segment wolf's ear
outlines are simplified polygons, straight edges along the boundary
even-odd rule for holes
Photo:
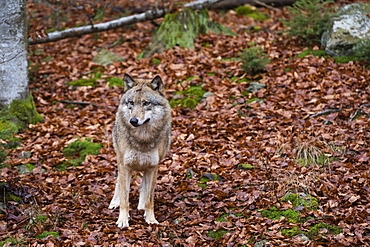
[[[126,72],[124,75],[124,85],[125,91],[133,87],[135,83],[134,79],[128,74]]]
[[[156,75],[151,82],[151,86],[153,90],[160,91],[161,93],[163,86],[163,82],[160,76],[158,75]]]

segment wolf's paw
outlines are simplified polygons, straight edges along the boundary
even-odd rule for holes
[[[116,223],[119,228],[122,228],[129,227],[129,225],[128,220],[121,220],[123,221],[118,220]]]
[[[149,219],[147,218],[145,219],[146,223],[151,224],[159,224],[159,223],[155,218]]]
[[[144,215],[146,223],[151,224],[159,224],[159,222],[155,219],[154,212],[152,211],[145,211]]]
[[[114,209],[118,207],[119,207],[120,203],[119,197],[118,200],[111,199],[113,200],[110,202],[109,209]]]

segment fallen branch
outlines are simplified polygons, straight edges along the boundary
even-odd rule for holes
[[[121,18],[116,20],[111,21],[94,25],[85,26],[67,29],[67,30],[52,32],[44,36],[40,36],[35,39],[29,39],[29,45],[39,44],[57,41],[63,39],[73,37],[78,37],[87,34],[95,33],[110,30],[129,25],[140,22],[157,19],[162,17],[169,11],[166,9],[157,9],[155,10],[150,10],[143,13]],[[182,6],[186,8],[197,9],[201,9],[221,1],[223,0],[199,0],[186,4]]]
[[[320,116],[324,115],[328,115],[334,113],[339,112],[345,109],[355,108],[353,107],[355,106],[348,106],[346,107],[345,107],[337,109],[328,109],[314,114],[308,117],[308,119],[309,119]],[[350,121],[351,121],[357,117],[357,116],[361,111],[360,107],[370,107],[370,103],[366,103],[359,106],[359,110],[358,108],[350,119]]]
[[[61,100],[58,102],[62,103],[71,104],[86,105],[91,105],[98,108],[99,106],[93,103],[85,102],[68,101],[66,100]]]

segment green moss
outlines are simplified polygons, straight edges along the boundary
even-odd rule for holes
[[[45,223],[48,218],[48,216],[44,215],[38,215],[35,220],[35,222]]]
[[[250,164],[240,164],[239,163],[238,168],[246,170],[249,170],[254,169],[254,166]]]
[[[210,231],[206,234],[208,238],[209,237],[214,238],[218,240],[222,238],[226,233],[230,233],[233,231],[228,231],[222,228],[216,231]]]
[[[327,57],[327,55],[325,51],[326,50],[315,50],[313,51],[312,49],[308,49],[306,50],[305,50],[296,57],[301,58],[303,58],[309,55],[312,55],[316,57]]]
[[[83,141],[77,140],[65,147],[62,151],[65,157],[72,157],[75,159],[71,159],[61,164],[57,165],[56,169],[61,170],[65,170],[67,167],[72,166],[76,166],[81,165],[87,155],[95,155],[99,154],[102,147],[103,146],[99,143],[93,143],[89,141]]]
[[[227,222],[227,218],[226,220],[227,217],[232,217],[237,218],[235,217],[240,217],[244,214],[240,213],[231,214],[233,213],[231,213],[227,213],[229,214],[224,214],[219,218],[214,221],[221,222]]]
[[[16,245],[16,246],[20,245],[24,243],[23,240],[25,238],[18,239],[11,237],[9,237],[3,241],[0,241],[0,247],[3,247],[5,244],[10,242],[12,245],[10,246]]]
[[[338,57],[334,57],[335,64],[336,63],[347,63],[351,61],[355,61],[359,59],[355,56],[340,56]]]
[[[288,221],[289,222],[297,223],[302,221],[302,218],[300,217],[300,213],[296,211],[291,209],[285,210],[279,210],[275,207],[272,207],[267,210],[262,210],[261,213],[262,216],[268,218],[272,220],[277,220],[281,218],[281,217],[285,217]]]
[[[170,101],[171,108],[176,106],[179,105],[186,108],[187,107],[191,109],[194,109],[196,105],[200,102],[203,96],[206,92],[207,91],[203,90],[201,86],[190,86],[190,88],[184,91],[174,93],[177,95]]]
[[[8,193],[7,196],[7,200],[9,201],[13,201],[18,202],[22,200],[21,197],[15,195],[10,193]]]
[[[35,236],[35,238],[39,239],[43,239],[49,236],[53,236],[55,238],[59,237],[59,233],[51,231],[47,231],[49,232],[44,232]]]
[[[161,62],[161,60],[154,58],[152,58],[151,61],[152,61],[154,65],[159,65]]]
[[[254,19],[255,20],[265,20],[269,19],[268,15],[265,14],[261,12],[254,8],[247,6],[240,6],[235,9],[235,10],[238,15],[241,15],[249,17]]]
[[[26,99],[22,100],[23,99],[13,100],[9,107],[9,114],[14,116],[18,119],[25,123],[35,124],[40,121],[44,118],[38,113],[34,104],[33,98],[30,94]]]
[[[76,86],[96,86],[97,84],[97,82],[98,78],[94,78],[96,77],[93,78],[81,79],[74,81],[68,82],[67,85]]]
[[[296,208],[300,206],[312,208],[314,208],[318,206],[318,200],[314,197],[313,196],[301,193],[299,194],[288,193],[280,199],[280,201],[285,202],[289,202]]]
[[[310,227],[309,230],[308,237],[312,239],[315,236],[319,236],[320,234],[319,232],[326,228],[327,232],[326,234],[332,234],[336,235],[340,234],[343,230],[341,228],[324,223],[319,223]]]
[[[4,107],[0,112],[0,139],[6,139],[11,138],[11,135],[18,132],[21,128],[22,129],[26,128],[28,123],[35,124],[43,119],[41,115],[37,111],[33,99],[31,94],[25,99],[17,99],[12,101],[9,105]]]
[[[89,78],[85,78],[74,81],[68,82],[67,85],[74,86],[96,86],[98,85],[98,81],[103,75],[104,68],[99,67],[95,67],[97,68],[94,68],[94,72],[89,74]]]
[[[295,226],[291,228],[285,228],[280,230],[283,236],[284,235],[290,237],[292,237],[302,233],[304,233],[304,232],[300,230],[297,226]]]
[[[116,77],[111,77],[107,79],[109,87],[112,88],[113,88],[114,85],[119,87],[123,87],[124,85],[124,80],[122,78]]]

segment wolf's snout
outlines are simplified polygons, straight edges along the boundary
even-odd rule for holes
[[[131,118],[130,121],[131,125],[133,125],[135,127],[139,126],[139,120],[136,118]]]

